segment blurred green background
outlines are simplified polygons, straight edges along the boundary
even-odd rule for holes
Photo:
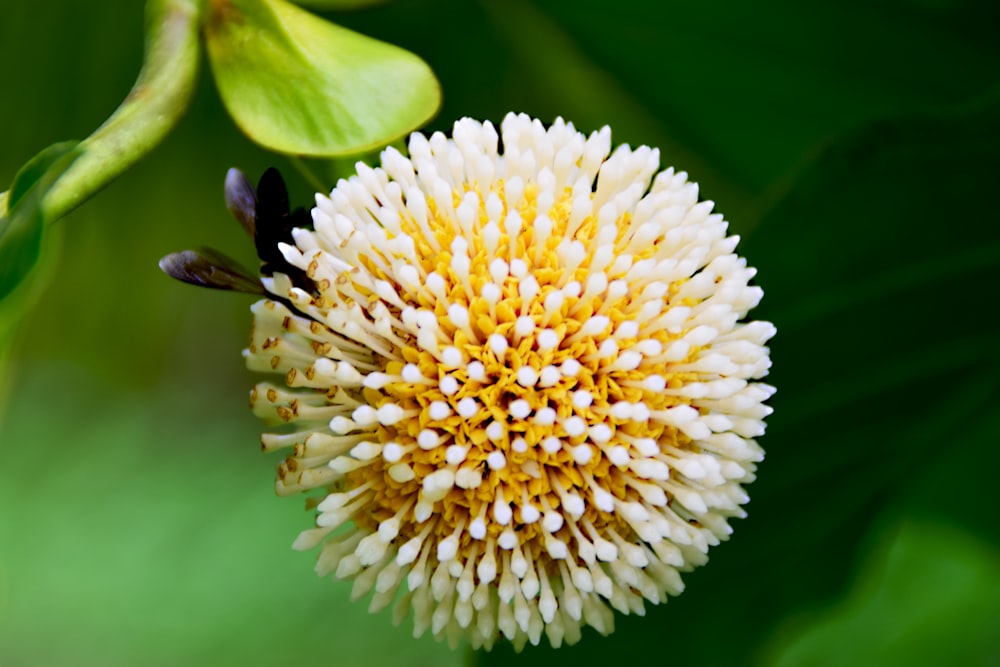
[[[444,88],[444,105],[432,130],[465,115],[498,121],[511,109],[549,120],[560,114],[586,132],[610,123],[615,141],[660,146],[664,164],[686,169],[745,239],[740,249],[759,270],[766,299],[754,316],[776,322],[771,378],[778,391],[764,444],[768,457],[750,491],[749,517],[701,570],[686,576],[687,592],[643,617],[618,617],[618,632],[604,639],[589,631],[575,648],[527,648],[517,664],[794,665],[1000,665],[1000,526],[993,475],[1000,469],[1000,332],[995,303],[1000,293],[1000,221],[995,203],[1000,181],[1000,10],[995,2],[956,0],[802,3],[789,0],[673,2],[401,0],[331,17],[344,25],[411,49],[432,64]],[[348,603],[350,584],[320,580],[312,573],[313,554],[291,552],[289,544],[310,521],[299,500],[273,497],[271,459],[261,455],[245,396],[252,382],[239,354],[247,339],[250,297],[189,288],[159,273],[157,258],[183,248],[211,244],[253,265],[252,245],[226,212],[221,190],[226,168],[236,165],[255,178],[270,163],[283,169],[297,203],[311,202],[311,190],[286,159],[254,147],[228,120],[204,65],[194,105],[176,131],[152,155],[52,230],[32,307],[19,319],[0,389],[0,665],[240,665],[327,664],[460,665],[472,658],[365,611],[366,602]],[[0,60],[3,64],[1,190],[25,161],[50,142],[89,135],[127,94],[141,64],[143,8],[137,1],[11,0],[0,18]],[[474,659],[480,664],[508,664],[514,653],[505,646]]]

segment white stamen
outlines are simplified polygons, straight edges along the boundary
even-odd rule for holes
[[[334,434],[345,434],[355,429],[356,423],[351,419],[339,415],[330,420],[329,427]]]
[[[562,376],[558,367],[553,365],[549,365],[542,368],[539,378],[538,385],[544,388],[556,385],[560,380]]]
[[[520,507],[521,517],[522,521],[527,524],[530,524],[538,521],[541,515],[538,509],[532,504],[528,500],[526,491],[524,493],[522,499],[522,503]]]
[[[497,570],[495,556],[492,541],[490,541],[477,568],[477,574],[481,584],[489,584],[495,579]]]
[[[446,368],[457,368],[465,363],[464,356],[458,348],[451,346],[441,348],[442,362]]]
[[[509,404],[508,409],[512,416],[517,419],[524,419],[530,414],[531,410],[530,405],[527,400],[521,399],[516,399]]]
[[[589,432],[590,437],[595,443],[602,444],[608,442],[611,438],[613,434],[612,429],[606,424],[601,423],[590,427]]]
[[[607,449],[606,452],[609,460],[616,466],[621,468],[627,466],[631,459],[626,448],[621,446],[614,446]]]
[[[576,437],[584,434],[587,429],[586,422],[580,417],[575,415],[566,419],[563,423],[563,427],[567,435],[571,437]]]
[[[476,381],[481,382],[486,381],[486,376],[485,367],[483,363],[479,361],[471,361],[467,367],[467,373],[469,378]]]
[[[507,338],[500,334],[494,333],[489,336],[488,340],[488,344],[491,350],[498,358],[503,356],[509,346]]]
[[[578,390],[572,393],[572,401],[574,406],[579,409],[585,409],[591,406],[593,402],[593,395],[588,390]]]
[[[533,275],[528,275],[521,279],[519,285],[518,290],[522,300],[522,312],[526,311],[526,306],[531,303],[539,291],[539,284]],[[516,262],[521,260],[513,260]]]
[[[446,375],[440,379],[439,388],[443,395],[449,396],[453,395],[458,392],[459,386],[457,380],[450,375]]]
[[[558,512],[549,510],[545,513],[542,520],[542,526],[544,530],[550,533],[554,533],[560,530],[564,523],[564,517]]]
[[[446,450],[446,463],[453,466],[459,466],[466,458],[468,452],[468,448],[457,444],[449,446]]]
[[[560,370],[563,376],[568,377],[576,377],[581,368],[581,364],[576,359],[568,359],[562,363]]]
[[[487,531],[486,522],[481,518],[476,518],[471,523],[469,527],[469,533],[472,538],[477,540],[481,540],[485,538]]]
[[[455,479],[455,474],[449,467],[437,470],[424,478],[423,485],[423,499],[427,501],[434,502],[441,500],[446,496],[448,491],[453,487]]]
[[[519,543],[518,534],[509,527],[499,535],[497,542],[498,546],[506,551],[512,551]]]
[[[382,445],[374,442],[361,442],[350,450],[350,455],[354,458],[359,460],[368,461],[378,457],[382,450]]]
[[[506,466],[507,460],[502,451],[494,451],[486,456],[486,462],[490,469],[495,470],[501,470]]]
[[[647,457],[652,457],[659,453],[660,449],[655,440],[651,438],[637,438],[632,443],[640,454]]]
[[[562,447],[562,442],[558,437],[550,436],[543,440],[541,444],[543,449],[550,454],[558,453]]]
[[[608,513],[614,511],[615,505],[615,501],[614,496],[604,489],[593,483],[590,489],[592,493],[594,504],[602,511]]]
[[[401,375],[404,381],[411,384],[422,383],[425,379],[419,368],[416,364],[408,363],[403,367]]]
[[[592,459],[593,451],[591,447],[585,444],[580,444],[572,448],[572,454],[575,461],[578,465],[586,465]]]
[[[392,403],[387,403],[378,408],[377,413],[378,422],[383,425],[392,425],[398,423],[405,415],[404,410],[399,406]]]
[[[666,387],[666,380],[663,376],[656,374],[646,376],[644,383],[647,390],[654,392],[662,392]]]
[[[544,426],[550,426],[556,422],[556,412],[553,408],[546,406],[536,411],[533,421],[537,424]]]
[[[493,518],[501,525],[506,525],[512,520],[513,513],[510,507],[503,500],[502,495],[498,495],[493,506]]]
[[[454,325],[460,329],[466,329],[469,325],[469,314],[467,309],[463,306],[453,303],[447,308],[448,317]]]
[[[625,371],[631,371],[637,369],[641,363],[643,358],[640,352],[633,350],[625,350],[619,354],[617,359],[613,366],[616,370]]]
[[[570,515],[574,517],[578,517],[582,516],[585,510],[585,504],[582,498],[575,494],[569,494],[569,493],[563,496],[563,506]]]
[[[498,303],[502,295],[501,288],[492,283],[485,283],[482,288],[481,295],[488,303],[495,305]]]
[[[385,444],[382,449],[382,455],[384,460],[389,463],[395,463],[401,460],[404,453],[403,447],[397,442],[390,441]]]
[[[505,423],[498,421],[491,421],[489,425],[485,429],[487,437],[493,442],[498,442],[502,440],[506,431]]]
[[[354,410],[351,416],[354,423],[361,427],[372,426],[379,421],[375,408],[367,405],[363,405]]]
[[[663,345],[659,340],[653,339],[647,339],[636,342],[633,348],[644,356],[649,357],[660,355],[663,351]]]
[[[514,330],[516,335],[523,337],[530,335],[535,329],[535,323],[532,317],[526,315],[516,318]]]
[[[627,320],[620,323],[617,327],[614,334],[616,338],[627,339],[637,338],[639,331],[639,325],[636,321]]]
[[[631,417],[633,409],[632,404],[627,401],[618,401],[612,405],[609,414],[615,419],[621,421],[627,421]]]
[[[502,286],[509,274],[509,267],[506,261],[500,258],[497,258],[492,261],[489,266],[489,272],[495,285]]]
[[[600,315],[596,315],[590,317],[580,328],[576,335],[581,336],[596,336],[603,333],[609,325],[610,321],[608,317]]]
[[[463,467],[458,470],[455,477],[455,485],[463,489],[476,489],[483,483],[482,474],[477,468]]]
[[[467,419],[471,418],[477,414],[479,410],[479,405],[475,399],[468,396],[460,400],[456,408],[457,413],[462,417]]]
[[[544,310],[550,314],[555,314],[560,310],[565,300],[565,295],[560,291],[551,291],[546,297],[544,301]]]
[[[391,479],[399,483],[404,483],[413,480],[415,477],[415,473],[410,466],[404,463],[397,463],[391,466],[387,471]]]
[[[432,449],[437,446],[440,440],[439,435],[434,429],[423,429],[418,435],[417,441],[420,448],[426,450]]]
[[[554,349],[558,346],[560,342],[558,334],[553,329],[544,329],[538,333],[536,337],[537,344],[540,351],[545,351]]]
[[[428,415],[432,421],[441,421],[449,417],[452,412],[450,407],[445,401],[433,401],[428,408]]]
[[[372,372],[366,376],[362,383],[364,387],[378,390],[381,389],[392,382],[393,377],[384,373],[376,372]]]
[[[517,383],[526,388],[529,387],[534,386],[539,376],[538,371],[534,368],[530,366],[522,366],[517,372]]]
[[[602,341],[598,348],[598,357],[602,359],[607,359],[613,357],[619,353],[619,347],[617,341],[611,337]],[[612,364],[611,368],[615,368],[614,364]]]

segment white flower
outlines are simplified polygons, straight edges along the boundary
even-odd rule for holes
[[[609,128],[585,136],[559,118],[548,130],[538,121],[512,113],[497,132],[491,124],[462,119],[451,136],[412,134],[407,157],[388,147],[377,169],[358,163],[358,173],[317,199],[312,230],[294,229],[294,245],[279,245],[285,260],[312,279],[295,281],[278,272],[263,282],[274,298],[254,304],[255,328],[246,360],[251,369],[286,373],[285,386],[260,384],[251,397],[258,414],[293,424],[294,432],[263,435],[264,449],[293,448],[278,470],[278,494],[319,490],[316,527],[299,535],[295,548],[321,547],[316,570],[354,580],[354,598],[370,594],[373,612],[396,602],[397,620],[414,611],[414,632],[490,648],[501,633],[519,648],[546,635],[553,646],[579,641],[584,624],[611,633],[614,612],[642,613],[645,600],[660,603],[684,589],[679,572],[706,562],[707,549],[730,535],[729,518],[745,516],[743,485],[753,480],[772,387],[756,382],[770,367],[766,342],[776,330],[767,322],[740,322],[763,296],[724,221],[683,172],[661,171],[657,149],[612,147]]]

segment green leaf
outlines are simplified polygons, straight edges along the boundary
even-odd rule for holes
[[[433,116],[440,104],[440,88],[431,70],[420,58],[405,50],[337,26],[281,0],[217,0],[211,3],[204,30],[212,68],[221,97],[238,126],[253,140],[270,149],[297,155],[330,156],[357,153],[384,145],[422,125]]]
[[[72,141],[56,143],[44,149],[23,165],[16,175],[9,191],[6,204],[7,210],[14,210],[25,196],[35,188],[51,169],[78,146],[80,142]],[[4,229],[0,226],[0,238],[4,233]]]
[[[927,2],[803,3],[790,0],[699,2],[658,2],[622,0],[611,5],[605,0],[537,0],[537,4],[600,66],[600,73],[617,82],[696,154],[737,183],[754,190],[766,189],[814,156],[818,145],[858,130],[874,120],[913,113],[937,112],[960,108],[995,87],[1000,59],[1000,42],[995,38],[996,3],[985,0],[958,2]],[[687,169],[698,182],[705,181],[699,171],[678,159],[677,167]],[[704,182],[706,196],[719,196]]]
[[[645,144],[659,148],[664,161],[692,174],[716,202],[724,203],[727,214],[732,216],[749,206],[750,193],[739,183],[729,178],[702,154],[685,143],[686,137],[669,127],[656,107],[645,105],[637,92],[605,69],[603,62],[593,60],[593,52],[577,42],[567,30],[565,22],[555,19],[533,3],[522,0],[506,0],[502,2],[482,3],[498,34],[504,39],[514,61],[520,65],[518,87],[528,90],[531,103],[544,108],[536,113],[542,118],[573,113],[568,119],[581,128],[596,128],[611,123],[615,143]],[[619,44],[628,43],[630,48],[617,50],[629,52],[642,45],[633,40],[623,41]],[[606,22],[620,20],[615,12],[604,11]],[[572,13],[577,3],[572,3],[565,8]],[[544,57],[540,57],[539,44],[544,44]]]
[[[349,11],[384,4],[391,0],[295,0],[296,5],[303,6],[318,10]]]
[[[7,297],[24,279],[37,262],[40,253],[43,230],[49,220],[43,211],[42,201],[59,178],[81,154],[78,142],[63,142],[46,148],[24,165],[15,177],[7,198],[6,209],[0,218],[0,301]]]
[[[894,538],[872,555],[848,598],[810,623],[784,629],[769,664],[787,667],[798,665],[902,665],[991,664],[1000,653],[1000,636],[996,632],[1000,611],[1000,551],[949,525],[910,520],[903,522],[894,532]]]

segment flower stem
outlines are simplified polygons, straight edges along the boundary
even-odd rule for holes
[[[297,156],[289,155],[287,157],[290,163],[316,192],[327,193],[330,188],[310,166],[303,158]]]
[[[186,109],[195,85],[198,61],[200,0],[150,0],[147,6],[145,60],[137,80],[129,94],[112,116],[80,145],[82,154],[45,196],[43,208],[46,221],[51,222],[67,214],[109,183],[156,146],[176,124]]]

